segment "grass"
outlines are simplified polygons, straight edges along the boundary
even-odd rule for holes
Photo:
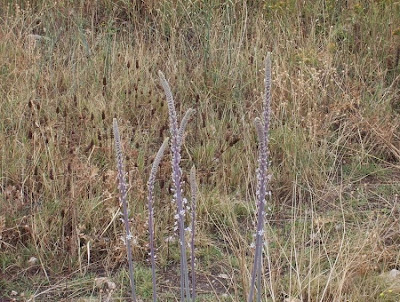
[[[399,267],[398,195],[400,149],[399,102],[400,4],[395,1],[253,1],[148,1],[135,4],[128,1],[60,2],[8,0],[0,6],[0,298],[43,301],[125,300],[129,295],[129,281],[126,260],[126,247],[120,238],[125,236],[118,219],[119,207],[111,120],[118,117],[124,154],[132,231],[132,255],[139,272],[136,278],[138,298],[151,300],[151,272],[148,251],[147,182],[154,156],[168,133],[168,111],[158,79],[158,70],[165,72],[174,94],[179,121],[189,107],[195,109],[182,149],[181,169],[188,172],[195,163],[198,185],[196,244],[197,301],[245,301],[248,292],[253,254],[251,249],[256,193],[257,137],[252,120],[262,112],[265,54],[271,50],[273,60],[270,146],[272,199],[266,229],[271,260],[271,282],[277,301],[288,299],[306,301],[397,301],[400,293],[398,281],[385,279],[384,274]],[[157,258],[157,280],[160,301],[176,301],[179,296],[179,249],[173,228],[175,210],[170,202],[171,174],[170,156],[161,161],[154,189],[154,229]],[[272,302],[270,280],[264,280],[263,300]],[[106,278],[110,283],[96,284],[96,278]],[[190,192],[189,179],[185,179],[185,192]]]

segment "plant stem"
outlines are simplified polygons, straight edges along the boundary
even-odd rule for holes
[[[121,144],[120,136],[117,121],[114,117],[113,122],[113,128],[115,144],[118,174],[119,182],[120,200],[122,204],[123,210],[123,217],[126,235],[125,239],[125,243],[127,248],[127,256],[129,267],[129,273],[131,288],[131,296],[133,301],[135,302],[137,301],[136,296],[134,278],[134,270],[132,258],[131,243],[132,236],[130,230],[128,213],[127,198],[127,194],[125,178],[125,173],[123,165],[123,160]]]
[[[191,233],[192,231],[191,242],[191,262],[192,284],[192,301],[195,302],[196,296],[196,284],[195,261],[195,236],[196,214],[196,207],[197,193],[196,174],[196,170],[194,165],[191,169],[190,174],[190,181],[192,202],[191,206],[192,214]]]
[[[164,90],[166,96],[169,114],[170,127],[170,131],[172,139],[171,145],[172,161],[172,176],[175,192],[175,198],[177,206],[177,215],[179,235],[180,255],[180,287],[181,301],[184,302],[186,295],[186,299],[190,299],[189,279],[188,274],[186,249],[185,232],[184,222],[185,212],[183,202],[182,191],[181,174],[182,174],[180,166],[181,154],[180,156],[182,137],[180,137],[181,131],[178,130],[178,124],[174,102],[171,90],[168,83],[165,78],[164,74],[160,71],[159,73],[160,82]],[[183,125],[182,130],[185,125]]]
[[[269,181],[269,176],[267,175],[269,151],[268,150],[270,119],[270,110],[271,96],[270,92],[271,88],[271,68],[270,53],[268,53],[266,58],[265,77],[265,97],[263,107],[263,122],[257,117],[255,121],[259,142],[259,167],[257,173],[257,178],[258,182],[257,187],[257,218],[255,252],[254,261],[250,285],[250,290],[248,298],[248,302],[252,302],[254,294],[256,279],[258,276],[258,287],[261,286],[262,256],[262,250],[264,242],[264,230],[265,210],[267,193],[266,189]],[[258,288],[257,302],[261,300],[261,288]]]
[[[153,302],[157,302],[156,278],[155,256],[154,243],[154,216],[153,195],[155,179],[158,167],[160,163],[168,143],[168,138],[166,138],[163,143],[158,152],[153,163],[148,182],[148,202],[149,218],[148,222],[149,232],[149,243],[151,260],[152,272],[153,301]]]

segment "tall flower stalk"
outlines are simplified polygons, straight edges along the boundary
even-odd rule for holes
[[[163,87],[166,97],[168,107],[170,127],[171,139],[172,167],[172,177],[174,188],[174,197],[177,207],[177,212],[176,217],[178,226],[180,253],[180,290],[181,302],[190,300],[190,290],[187,259],[186,251],[185,230],[184,222],[185,218],[185,205],[186,199],[183,198],[182,183],[182,171],[180,167],[181,155],[180,155],[185,127],[190,116],[194,112],[193,109],[189,109],[186,113],[180,128],[178,128],[178,124],[174,101],[170,87],[163,73],[159,70],[159,75],[161,86]]]
[[[196,171],[195,166],[192,166],[190,173],[191,198],[191,209],[192,213],[191,222],[191,242],[190,246],[191,248],[191,263],[192,285],[192,301],[195,302],[196,296],[196,284],[195,261],[195,237],[196,215],[196,208],[197,194]]]
[[[127,249],[127,256],[129,267],[129,273],[131,289],[131,297],[134,302],[137,301],[135,289],[134,275],[134,271],[132,257],[131,245],[132,235],[130,231],[128,212],[127,197],[127,192],[125,178],[125,173],[123,163],[123,159],[121,143],[119,131],[117,121],[115,117],[113,120],[113,129],[115,144],[118,175],[119,182],[120,200],[120,205],[122,202],[122,212],[126,235],[125,240],[124,239]]]
[[[166,138],[163,143],[158,152],[153,163],[151,171],[148,182],[148,200],[149,218],[148,222],[149,232],[149,242],[152,272],[153,299],[153,302],[157,302],[156,278],[155,256],[154,241],[154,206],[153,195],[156,173],[161,161],[165,150],[168,144],[168,138]]]
[[[265,218],[266,198],[270,196],[270,191],[267,191],[267,189],[270,177],[267,173],[268,168],[269,152],[268,145],[269,141],[271,92],[271,66],[270,53],[268,53],[266,58],[265,69],[265,97],[263,105],[263,121],[259,118],[254,119],[259,141],[259,154],[257,176],[257,190],[256,194],[257,200],[257,221],[255,239],[255,253],[250,285],[250,289],[248,297],[248,302],[252,302],[254,294],[256,279],[258,286],[257,290],[258,292],[257,301],[261,301],[261,283],[262,261],[262,251],[264,243],[264,232]]]

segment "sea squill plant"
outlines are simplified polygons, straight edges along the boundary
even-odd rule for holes
[[[127,251],[127,256],[129,268],[129,274],[131,289],[131,297],[133,302],[137,302],[136,295],[134,277],[134,271],[132,258],[131,243],[133,237],[130,230],[127,199],[127,192],[125,178],[125,173],[124,169],[121,142],[118,126],[116,118],[113,118],[113,129],[115,145],[117,166],[118,176],[119,181],[120,201],[120,206],[122,206],[122,219],[125,227],[125,231],[126,235],[124,241],[126,245]]]
[[[185,234],[185,217],[187,204],[187,200],[183,197],[182,178],[182,171],[180,167],[181,155],[181,149],[184,137],[185,128],[191,116],[196,111],[193,109],[188,109],[183,118],[180,127],[178,127],[178,123],[173,96],[169,85],[163,73],[159,71],[160,82],[165,94],[169,113],[169,117],[171,140],[172,166],[172,171],[173,191],[174,195],[173,199],[176,204],[177,212],[175,216],[177,228],[179,235],[180,257],[180,302],[189,301],[191,300],[187,258]]]
[[[148,182],[148,202],[149,218],[148,222],[149,232],[149,238],[150,256],[152,272],[153,301],[153,302],[157,301],[156,276],[155,252],[154,243],[154,202],[153,195],[155,181],[157,170],[159,166],[163,156],[165,150],[168,145],[168,138],[166,138],[158,151],[152,166]]]
[[[196,210],[197,194],[196,171],[195,166],[192,166],[190,173],[191,198],[191,209],[192,213],[191,222],[191,241],[190,245],[191,249],[191,263],[192,285],[192,301],[195,302],[196,296],[196,285],[195,262],[195,237],[196,215]]]
[[[255,120],[255,124],[259,142],[259,154],[257,176],[257,189],[256,193],[257,203],[257,220],[255,238],[255,252],[250,284],[250,288],[247,302],[252,302],[256,285],[256,278],[257,280],[257,301],[261,301],[261,287],[262,259],[264,240],[264,233],[266,210],[266,199],[270,197],[271,194],[268,188],[270,177],[268,173],[269,157],[269,150],[268,146],[269,140],[270,122],[271,86],[271,66],[270,53],[268,53],[266,58],[265,69],[265,97],[263,105],[263,120],[257,117]]]

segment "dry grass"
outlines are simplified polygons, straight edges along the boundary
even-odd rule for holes
[[[179,117],[190,107],[196,108],[196,116],[189,126],[181,160],[184,172],[196,164],[199,184],[197,256],[199,291],[199,301],[243,301],[248,288],[255,194],[256,136],[252,122],[261,110],[263,90],[263,62],[266,51],[272,51],[273,71],[272,126],[271,141],[273,201],[267,230],[272,264],[272,286],[265,280],[265,299],[270,302],[272,289],[278,301],[358,301],[399,301],[400,281],[386,281],[379,275],[400,266],[399,241],[400,117],[400,4],[395,1],[272,1],[244,3],[240,1],[147,1],[132,5],[130,1],[60,1],[52,3],[37,0],[29,2],[9,0],[10,5],[0,4],[0,143],[1,148],[0,227],[0,299],[35,297],[35,301],[87,301],[91,298],[121,300],[128,296],[128,281],[122,227],[116,215],[119,210],[112,138],[112,118],[118,117],[126,162],[133,233],[136,237],[133,252],[137,267],[138,295],[147,301],[151,294],[151,279],[147,245],[146,183],[156,151],[168,133],[168,117],[157,75],[157,70],[164,70],[174,91]],[[171,167],[166,156],[156,187],[155,228],[162,301],[175,301],[179,282],[174,272],[179,259],[177,243],[165,240],[173,235],[173,210],[169,195]],[[97,281],[98,277],[107,277],[116,287]]]

